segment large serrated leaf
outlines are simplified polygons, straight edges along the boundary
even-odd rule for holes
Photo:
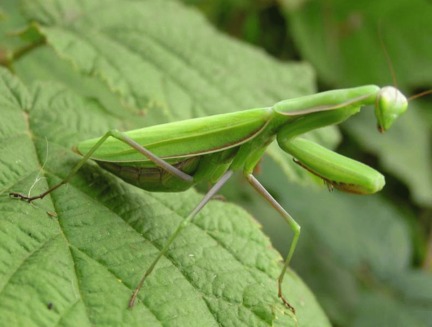
[[[97,104],[80,98],[53,84],[39,84],[28,90],[3,70],[0,85],[0,106],[2,114],[0,129],[2,155],[0,184],[1,188],[0,210],[2,214],[0,233],[0,296],[2,321],[10,325],[45,326],[60,324],[103,325],[229,326],[295,326],[295,320],[277,298],[276,281],[280,267],[278,253],[270,248],[269,240],[261,233],[258,225],[240,208],[218,201],[212,201],[197,218],[195,222],[180,235],[143,287],[137,306],[132,310],[127,309],[128,298],[140,277],[176,227],[198,202],[202,196],[193,191],[177,194],[158,194],[146,192],[129,185],[92,164],[87,164],[70,183],[32,205],[6,197],[9,191],[16,191],[38,193],[64,178],[79,157],[68,149],[76,140],[119,123],[117,118],[109,115]],[[299,326],[325,326],[329,324],[311,295],[296,276],[290,271],[283,286],[288,290],[290,300],[297,309]]]
[[[196,12],[172,1],[123,1],[120,6],[118,1],[102,1],[94,0],[83,3],[71,0],[58,0],[57,6],[41,1],[23,1],[25,13],[29,18],[38,22],[38,28],[59,56],[73,64],[81,73],[99,78],[114,92],[118,94],[127,107],[133,107],[148,114],[144,119],[135,119],[129,129],[162,122],[236,111],[254,107],[269,106],[282,99],[313,93],[313,74],[308,64],[282,63],[270,58],[262,52],[219,33],[202,19]],[[69,71],[49,58],[35,59],[30,57],[16,64],[18,73],[28,79],[33,73],[26,71],[46,66],[55,79]],[[268,153],[284,168],[284,172],[295,182],[310,183],[310,175],[299,171],[291,162],[271,148]],[[326,132],[316,134],[315,139],[331,139],[327,146],[334,147],[338,141],[335,128],[329,128]],[[82,94],[89,94],[84,85],[88,85],[88,80],[83,80]],[[98,96],[99,101],[107,103]]]
[[[127,103],[138,108],[166,110],[171,119],[187,118],[273,104],[275,100],[297,96],[311,91],[310,82],[312,75],[307,64],[282,64],[268,58],[265,54],[219,33],[207,23],[194,11],[172,1],[121,1],[105,1],[95,0],[83,2],[68,0],[62,0],[55,6],[42,1],[23,1],[28,18],[38,21],[40,30],[60,56],[70,61],[82,72],[98,76],[123,97]]]

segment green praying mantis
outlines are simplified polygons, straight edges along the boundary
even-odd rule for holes
[[[286,270],[294,253],[300,234],[300,226],[269,193],[252,174],[269,144],[276,139],[281,149],[293,156],[296,163],[324,180],[328,186],[352,193],[369,194],[381,190],[385,183],[384,178],[380,173],[361,163],[333,152],[300,136],[305,133],[321,127],[340,123],[358,112],[363,106],[374,105],[379,130],[383,132],[389,128],[398,117],[406,111],[408,102],[404,95],[394,87],[367,86],[330,91],[278,102],[273,106],[158,125],[126,132],[111,130],[101,137],[84,141],[75,146],[75,151],[83,156],[64,180],[39,195],[29,196],[13,192],[9,196],[30,202],[44,197],[64,184],[68,183],[88,159],[96,161],[99,165],[127,182],[149,191],[164,192],[181,192],[201,182],[209,182],[214,184],[194,209],[176,229],[142,277],[130,298],[129,307],[134,305],[141,287],[160,259],[168,250],[173,241],[229,179],[235,171],[242,171],[248,182],[288,223],[294,234],[290,247],[278,280],[278,296],[291,311],[296,312],[283,295],[282,284]]]

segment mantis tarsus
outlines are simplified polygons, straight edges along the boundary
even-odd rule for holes
[[[209,182],[214,184],[201,201],[176,229],[140,280],[129,301],[129,307],[133,306],[142,285],[159,260],[167,251],[173,241],[226,182],[235,170],[242,170],[247,180],[278,212],[287,221],[294,233],[286,259],[278,279],[278,296],[289,309],[296,312],[283,295],[282,284],[286,270],[293,255],[300,233],[300,227],[297,223],[267,191],[253,175],[253,171],[268,145],[276,138],[280,147],[293,156],[298,164],[312,173],[322,178],[329,186],[348,192],[367,194],[379,191],[384,185],[384,177],[377,171],[359,162],[342,156],[310,141],[297,137],[307,132],[321,127],[340,123],[356,113],[365,105],[374,105],[379,131],[386,131],[407,108],[407,99],[395,88],[370,85],[356,88],[330,91],[282,101],[271,107],[255,109],[158,125],[122,133],[116,130],[109,131],[102,137],[81,142],[75,147],[75,151],[83,156],[66,178],[43,193],[32,197],[13,192],[10,196],[30,202],[42,198],[70,180],[88,159],[95,160],[99,165],[130,183],[146,190],[164,192],[183,191],[200,182]]]

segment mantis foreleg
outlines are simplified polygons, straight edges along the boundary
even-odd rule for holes
[[[329,185],[346,192],[362,194],[370,194],[381,190],[385,183],[384,178],[381,174],[372,168],[359,162],[341,155],[326,148],[320,145],[303,138],[286,139],[278,137],[279,146],[285,151],[293,156],[301,166],[322,179]]]

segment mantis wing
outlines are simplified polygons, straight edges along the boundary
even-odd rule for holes
[[[237,112],[187,120],[148,127],[127,132],[125,134],[156,155],[164,159],[175,158],[185,158],[219,151],[234,147],[246,142],[261,132],[271,117],[272,111],[269,107]],[[122,162],[142,162],[149,161],[144,156],[117,139],[109,138],[90,158],[99,161]],[[75,147],[80,154],[86,154],[100,138],[83,141]]]

